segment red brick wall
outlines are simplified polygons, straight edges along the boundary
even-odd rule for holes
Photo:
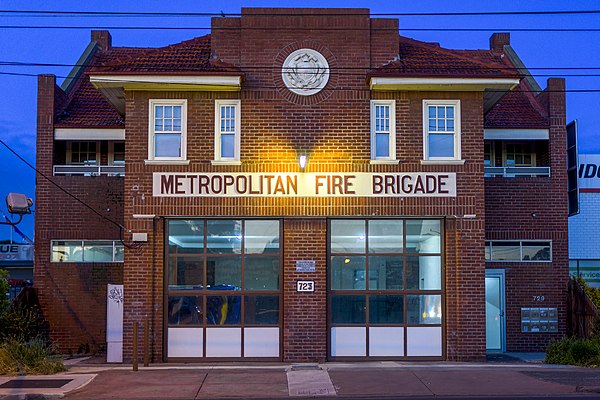
[[[532,239],[552,241],[552,263],[535,262],[513,263],[487,262],[487,268],[505,269],[506,278],[506,343],[507,351],[543,351],[550,340],[558,338],[566,333],[566,286],[568,278],[568,238],[566,168],[566,120],[564,86],[564,79],[549,79],[547,91],[540,95],[542,103],[547,109],[551,124],[549,145],[551,177],[525,178],[485,178],[486,240],[521,240]],[[559,312],[559,330],[558,334],[540,333],[521,333],[520,310],[525,307],[557,307]],[[534,296],[544,296],[544,302],[536,301]]]
[[[204,217],[235,216],[291,216],[446,216],[474,214],[476,219],[455,221],[449,217],[447,234],[446,283],[447,352],[450,359],[482,359],[485,348],[484,270],[483,112],[481,93],[440,92],[374,93],[367,86],[367,71],[372,62],[384,62],[397,56],[397,34],[392,30],[379,30],[380,40],[371,41],[370,26],[387,26],[388,22],[370,22],[367,13],[346,17],[320,17],[317,25],[305,17],[272,16],[243,16],[240,23],[239,43],[234,29],[214,30],[212,34],[213,53],[223,60],[243,67],[245,82],[241,92],[126,92],[126,117],[127,144],[125,190],[125,224],[134,231],[150,233],[148,245],[138,252],[127,250],[124,275],[126,299],[125,306],[125,356],[131,356],[130,325],[152,317],[152,310],[156,310],[154,327],[156,343],[162,341],[162,258],[164,253],[162,231],[157,233],[157,240],[153,242],[151,222],[131,218],[133,214]],[[152,198],[152,172],[299,172],[297,157],[301,152],[310,155],[306,172],[427,172],[457,172],[457,198],[218,198]],[[326,356],[326,218],[300,220],[284,218],[284,359],[290,361],[323,360]],[[147,154],[149,99],[184,98],[188,100],[188,165],[144,165]],[[464,165],[421,165],[423,150],[422,99],[461,99],[462,117],[462,150]],[[326,56],[333,71],[327,89],[318,95],[305,98],[294,94],[281,87],[281,63],[289,53],[304,46],[315,48]],[[210,163],[214,155],[214,99],[240,98],[242,114],[241,166],[214,166]],[[396,100],[398,165],[370,165],[370,98]],[[316,291],[305,304],[294,291],[296,259],[317,259]],[[356,27],[348,31],[326,30],[317,34],[304,28],[313,26]],[[224,18],[213,21],[220,26],[234,27],[237,23]],[[290,25],[290,30],[279,30],[276,37],[267,27],[279,26]],[[150,248],[154,242],[157,247],[153,263]],[[387,43],[372,52],[371,43]],[[457,235],[459,252],[455,251],[454,239]],[[387,41],[384,32],[394,37]]]
[[[283,354],[284,361],[323,362],[327,353],[326,343],[327,333],[327,306],[326,302],[327,284],[326,230],[327,224],[325,219],[286,219],[284,223],[284,284],[283,291],[284,307],[283,322],[284,330],[283,339],[284,343]],[[296,273],[296,260],[314,260],[316,264],[316,273]],[[311,293],[296,291],[296,280],[308,280],[315,281],[315,291]]]
[[[40,305],[45,318],[50,324],[51,338],[62,352],[68,353],[96,351],[105,347],[106,329],[106,283],[121,284],[123,263],[51,263],[51,240],[119,240],[119,231],[115,225],[98,216],[38,174],[36,180],[34,285],[38,290]],[[54,76],[43,75],[39,77],[38,100],[37,156],[36,162],[38,170],[62,188],[107,217],[119,223],[123,222],[123,177],[82,177],[52,176],[54,141],[53,116],[66,96],[55,84]]]
[[[287,15],[290,10],[244,9],[242,18],[214,18],[211,49],[216,58],[239,67],[245,76],[242,92],[126,92],[126,128],[127,136],[126,177],[108,181],[108,187],[96,185],[101,180],[72,181],[94,205],[109,193],[129,232],[125,236],[128,241],[134,232],[148,232],[148,241],[141,247],[126,249],[123,281],[125,285],[124,352],[126,361],[132,354],[132,323],[150,321],[153,361],[163,360],[164,220],[170,216],[207,217],[232,216],[261,216],[284,217],[283,358],[287,361],[322,361],[326,356],[326,216],[433,216],[445,219],[445,318],[446,356],[452,360],[479,360],[485,355],[484,238],[499,239],[518,231],[521,236],[553,239],[554,263],[541,266],[526,264],[527,272],[519,272],[523,265],[508,266],[507,275],[507,298],[512,294],[509,307],[509,349],[517,349],[530,338],[513,332],[516,309],[526,302],[526,288],[536,288],[536,282],[548,289],[548,304],[560,305],[562,269],[566,267],[566,198],[562,194],[564,183],[564,105],[554,93],[542,94],[553,113],[551,156],[552,178],[492,179],[483,180],[483,95],[477,92],[414,92],[372,93],[367,84],[367,70],[398,56],[397,32],[390,20],[369,20],[368,10],[350,10],[351,16],[320,16]],[[152,196],[152,172],[299,172],[297,157],[301,152],[310,155],[306,172],[456,172],[457,176],[457,198],[156,198]],[[183,98],[188,100],[188,125],[187,148],[189,165],[144,165],[147,158],[149,99]],[[423,165],[422,99],[461,99],[462,153],[465,165]],[[303,47],[315,48],[326,57],[332,70],[328,86],[316,96],[297,96],[283,87],[280,65],[290,52]],[[211,166],[214,153],[214,99],[241,98],[242,119],[241,166]],[[370,99],[396,99],[398,165],[370,165]],[[49,260],[49,237],[56,237],[56,220],[48,206],[37,214],[36,234],[36,279],[44,286],[52,282],[41,274],[58,274],[63,266],[43,267],[42,260]],[[296,259],[317,260],[316,293],[300,295],[294,291]],[[45,118],[48,106],[41,101],[38,134],[38,165],[52,166],[51,118]],[[83,210],[70,206],[63,216],[74,221],[64,232],[116,233],[114,229],[96,222]],[[44,184],[38,186],[38,199],[60,198]],[[527,218],[529,204],[541,211],[536,223]],[[539,193],[560,193],[554,202],[547,202]],[[328,10],[297,10],[301,13],[324,14]],[[157,215],[154,219],[133,218],[134,214]],[[73,279],[74,292],[84,285]],[[542,275],[546,266],[557,274]],[[530,341],[532,350],[542,342]],[[460,217],[470,214],[476,217],[468,219]]]

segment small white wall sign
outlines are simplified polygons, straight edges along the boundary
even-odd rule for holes
[[[297,292],[314,292],[315,290],[315,286],[314,281],[297,281]]]
[[[296,272],[315,272],[316,270],[316,261],[312,260],[297,260],[296,263]]]

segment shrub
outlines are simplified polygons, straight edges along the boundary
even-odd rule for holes
[[[8,271],[4,270],[5,269],[0,269],[0,313],[1,313],[8,308],[9,302],[8,298],[8,294],[10,287],[8,281]]]
[[[52,346],[48,345],[42,339],[36,339],[26,342],[11,338],[4,341],[0,346],[0,374],[12,375],[31,374],[51,374],[66,371],[61,357]]]
[[[586,339],[564,338],[558,341],[554,341],[549,344],[546,351],[546,357],[545,362],[549,364],[564,364],[584,366],[591,366],[596,367],[600,366],[600,339]]]
[[[28,307],[24,305],[13,305],[5,310],[4,312],[0,312],[0,342],[8,338],[17,338],[22,341],[27,342],[37,338],[45,337],[44,333],[46,332],[45,323],[40,311],[37,307]]]

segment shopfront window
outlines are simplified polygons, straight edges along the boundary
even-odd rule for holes
[[[333,219],[329,225],[330,250],[329,255],[329,285],[330,353],[331,357],[357,356],[378,357],[419,356],[442,357],[443,293],[443,263],[442,224],[440,220],[427,220],[399,219],[387,220]],[[424,345],[420,339],[425,336],[431,339]]]
[[[167,313],[168,356],[178,358],[219,357],[279,357],[281,255],[280,242],[280,224],[278,220],[170,220],[167,227],[168,241],[166,276],[167,293],[165,298]],[[268,337],[268,343],[263,342]]]

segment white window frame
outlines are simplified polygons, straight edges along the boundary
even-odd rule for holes
[[[101,165],[101,152],[100,148],[101,144],[99,141],[87,140],[74,140],[70,141],[67,141],[66,158],[66,165]],[[74,142],[95,142],[96,148],[96,160],[95,164],[75,163],[72,162],[72,146]]]
[[[237,99],[217,99],[215,102],[215,111],[214,122],[215,132],[214,157],[213,164],[230,164],[237,165],[241,164],[240,160],[241,144],[241,100]],[[222,136],[221,127],[221,106],[235,106],[235,128],[233,133],[234,135],[234,157],[222,157],[221,154],[222,147],[221,134]]]
[[[124,165],[124,161],[117,164],[115,164],[114,154],[115,154],[114,148],[115,142],[116,141],[110,141],[108,144],[108,164],[112,166],[113,165]],[[125,145],[125,141],[117,141],[122,143]]]
[[[148,141],[148,158],[145,163],[149,164],[153,163],[160,164],[168,164],[189,163],[187,160],[187,99],[149,99],[149,106]],[[155,157],[155,128],[155,106],[182,106],[181,117],[181,155],[178,157]]]
[[[371,152],[371,163],[397,163],[396,156],[396,100],[371,100],[370,105],[370,130]],[[389,134],[389,156],[383,157],[376,154],[377,149],[376,146],[376,136],[378,132],[376,132],[376,106],[389,106],[390,111],[389,118],[390,120],[388,136]]]
[[[461,157],[461,119],[460,100],[423,100],[423,160],[444,163],[450,163],[459,161],[460,163],[464,162]],[[430,157],[429,154],[429,111],[429,106],[454,106],[454,157]],[[445,133],[450,133],[449,131]]]

